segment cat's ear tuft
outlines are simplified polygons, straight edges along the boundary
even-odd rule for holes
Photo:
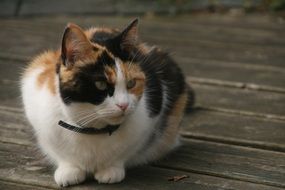
[[[120,46],[122,50],[127,51],[131,51],[138,43],[138,18],[137,18],[134,20],[121,32],[120,37]]]
[[[65,29],[62,41],[61,57],[62,57],[63,64],[68,67],[72,66],[75,62],[81,59],[87,54],[94,49],[91,43],[87,37],[82,29],[78,26],[74,24],[70,23],[69,23]]]

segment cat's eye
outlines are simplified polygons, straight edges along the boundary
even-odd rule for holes
[[[96,80],[95,85],[99,90],[106,90],[107,88],[107,83],[104,81],[97,81]]]
[[[127,84],[127,88],[130,89],[134,87],[135,87],[136,83],[136,80],[134,79],[132,79],[128,81]]]

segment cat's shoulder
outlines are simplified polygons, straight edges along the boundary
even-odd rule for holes
[[[24,71],[24,73],[23,77],[26,77],[38,70],[44,70],[48,69],[55,68],[60,55],[59,51],[46,51],[42,53],[33,58],[27,65]]]
[[[50,91],[54,94],[55,94],[55,83],[54,85],[55,77],[55,73],[60,56],[60,52],[58,51],[45,51],[37,56],[33,59],[31,61],[24,70],[23,74],[22,75],[22,80],[24,83],[25,79],[35,79],[36,85],[38,89],[41,89],[46,83],[49,90]]]

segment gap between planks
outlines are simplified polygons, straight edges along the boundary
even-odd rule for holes
[[[285,120],[285,116],[274,115],[272,114],[259,113],[247,111],[242,110],[242,111],[230,109],[217,107],[213,107],[198,105],[196,105],[195,108],[207,111],[217,112],[226,113],[231,113],[231,114],[247,116],[264,119],[265,118],[271,121],[284,122]]]
[[[260,85],[251,83],[247,83],[237,82],[227,81],[215,79],[205,78],[195,77],[191,77],[187,76],[186,79],[189,83],[203,84],[215,86],[220,86],[225,87],[236,88],[252,90],[259,91],[264,91],[278,93],[285,93],[285,88],[273,87],[272,86]]]
[[[278,146],[278,144],[268,143],[256,142],[258,141],[253,142],[248,140],[240,139],[237,140],[234,138],[227,137],[227,139],[221,137],[215,136],[207,135],[200,133],[195,133],[187,131],[183,131],[181,134],[182,138],[188,139],[199,140],[203,141],[219,143],[244,147],[255,148],[257,149],[270,151],[279,152],[285,153],[285,149],[282,147]]]

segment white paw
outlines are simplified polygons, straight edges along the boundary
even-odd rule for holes
[[[95,175],[95,179],[100,183],[116,183],[120,182],[124,179],[125,175],[125,171],[123,167],[111,167],[106,169],[98,171]]]
[[[59,186],[64,187],[71,185],[78,184],[84,181],[86,177],[86,173],[82,170],[74,166],[68,165],[61,166],[61,164],[56,170],[54,176],[56,182]]]

